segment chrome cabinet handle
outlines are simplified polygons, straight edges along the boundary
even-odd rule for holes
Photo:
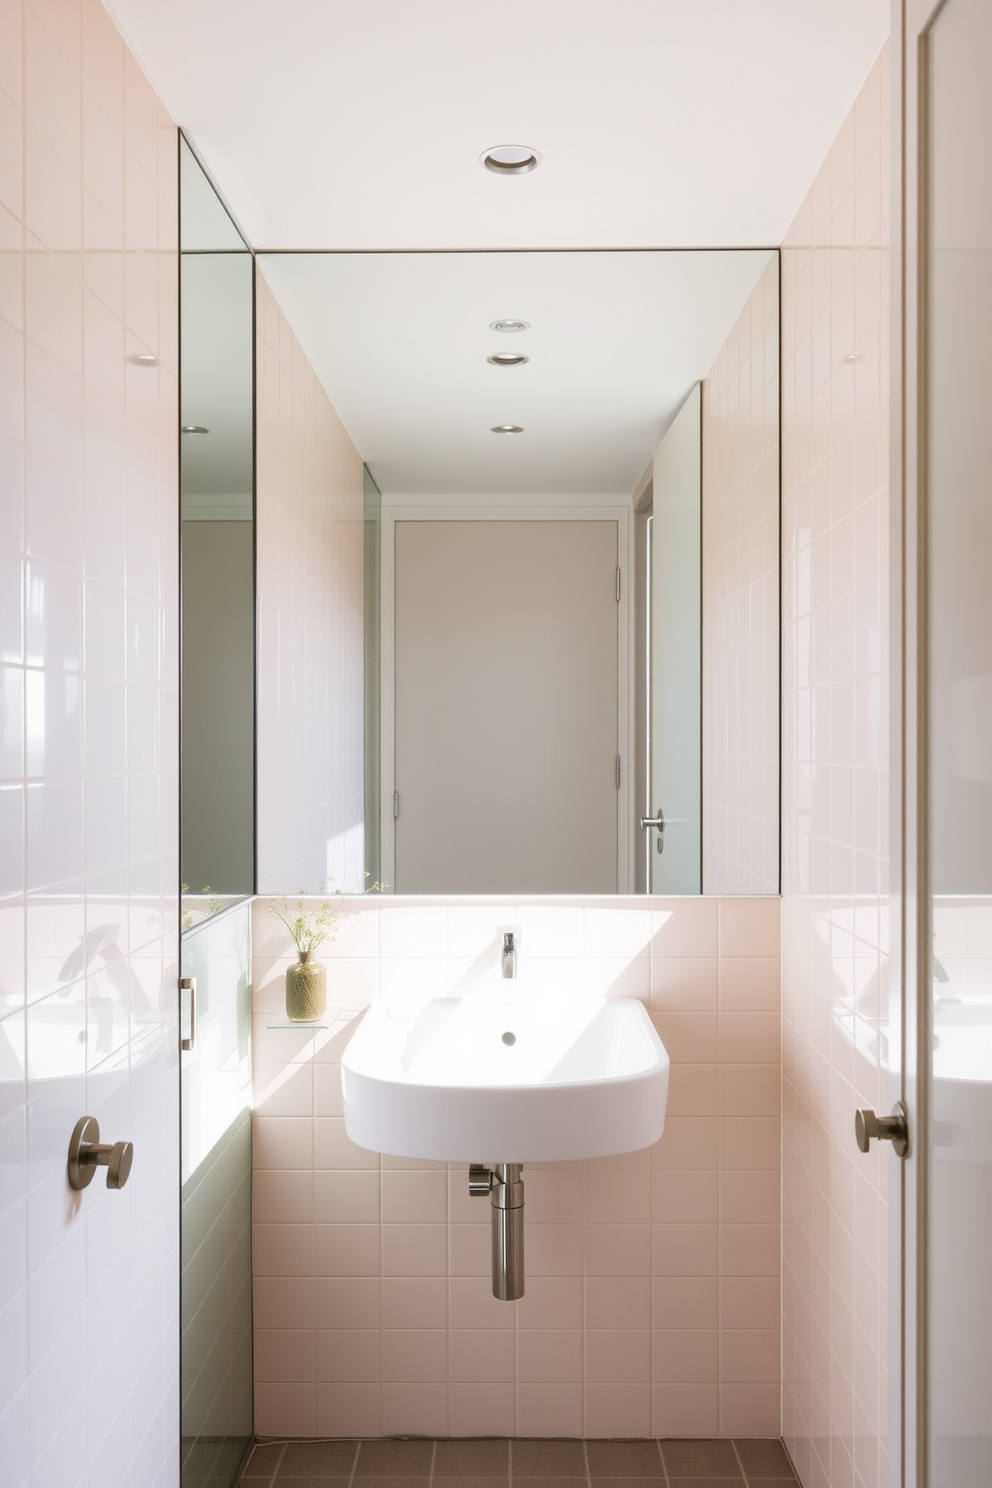
[[[127,1182],[133,1162],[133,1145],[125,1140],[114,1144],[100,1144],[98,1122],[94,1117],[83,1116],[76,1124],[69,1145],[67,1170],[70,1186],[75,1190],[82,1190],[90,1184],[98,1166],[105,1166],[107,1170],[107,1189],[122,1189]]]
[[[858,1109],[855,1114],[855,1130],[857,1145],[862,1153],[868,1153],[872,1139],[891,1141],[896,1155],[901,1159],[906,1159],[909,1149],[908,1112],[903,1101],[897,1101],[890,1116],[880,1117],[871,1109]]]
[[[184,991],[188,990],[190,994],[189,1010],[190,1014],[189,1031],[188,1037],[181,1037],[180,1046],[182,1051],[191,1051],[195,1047],[196,1033],[196,1001],[197,985],[195,977],[182,977],[179,982],[180,994]]]

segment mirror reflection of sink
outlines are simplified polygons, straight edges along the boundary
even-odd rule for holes
[[[384,1154],[446,1162],[542,1162],[606,1156],[650,1146],[663,1134],[670,1059],[643,1005],[632,999],[533,991],[512,985],[477,990],[462,997],[385,996],[374,1002],[345,1050],[341,1061],[345,1124],[348,1135],[358,1145]]]

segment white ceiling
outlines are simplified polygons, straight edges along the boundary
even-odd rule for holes
[[[185,129],[252,246],[261,250],[765,248],[778,245],[888,32],[889,0],[505,0],[498,7],[442,0],[112,0],[109,7],[174,118]],[[460,491],[482,495],[504,485],[536,495],[562,489],[626,490],[693,382],[710,368],[703,349],[720,344],[747,295],[748,260],[706,253],[692,270],[688,258],[651,255],[456,257],[395,258],[284,261],[265,270],[351,434],[387,494]],[[505,314],[531,319],[526,349],[533,362],[522,369],[491,369],[489,321]],[[523,177],[502,179],[480,168],[479,153],[508,142],[540,150],[542,166]],[[570,439],[582,456],[571,474],[551,451],[552,434]],[[487,432],[491,423],[530,419],[526,435],[501,440]],[[628,334],[639,319],[650,334],[651,365]]]
[[[445,0],[111,0],[111,10],[176,121],[188,132],[255,248],[770,246],[778,244],[888,32],[890,0],[503,0],[497,5]],[[500,143],[523,143],[543,153],[541,169],[521,178],[501,179],[480,169],[479,153]]]
[[[767,250],[699,252],[286,255],[263,256],[259,263],[348,432],[389,498],[481,499],[527,494],[548,497],[629,497],[672,417],[695,382],[706,376],[770,256]],[[499,335],[488,328],[493,320],[510,317],[532,322],[526,332]],[[488,365],[487,355],[506,351],[528,355],[528,364],[510,368]],[[524,434],[494,436],[492,424],[521,424]]]

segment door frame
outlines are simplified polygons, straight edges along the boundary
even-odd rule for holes
[[[630,815],[634,794],[632,790],[631,741],[633,736],[634,680],[629,654],[633,620],[633,526],[629,505],[603,503],[595,505],[521,506],[418,506],[407,509],[401,505],[382,506],[382,584],[381,591],[382,685],[381,742],[382,873],[385,884],[395,883],[395,831],[393,811],[395,784],[395,545],[397,521],[608,521],[617,523],[617,552],[621,575],[621,597],[618,606],[617,649],[617,747],[621,761],[620,784],[617,794],[617,894],[630,893],[631,842]]]
[[[892,42],[893,240],[890,536],[891,758],[890,1024],[894,1051],[892,1097],[904,1099],[909,1112],[910,1148],[890,1204],[889,1464],[893,1488],[928,1488],[930,1421],[928,1378],[928,1226],[930,1098],[927,1057],[931,1026],[927,713],[928,708],[925,468],[926,126],[924,99],[927,33],[947,0],[892,0]]]

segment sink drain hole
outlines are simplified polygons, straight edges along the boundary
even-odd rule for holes
[[[511,1031],[507,1031],[502,1034],[502,1041],[504,1045],[511,1046],[516,1043],[516,1035]]]

